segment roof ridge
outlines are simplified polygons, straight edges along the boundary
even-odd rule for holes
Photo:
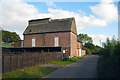
[[[51,19],[51,17],[46,18],[36,19],[27,20],[30,21],[28,22],[33,21],[42,20]]]
[[[69,17],[71,18],[65,18],[55,19],[51,19],[54,20],[63,20],[74,19],[74,17]]]

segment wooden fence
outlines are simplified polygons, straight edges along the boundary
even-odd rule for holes
[[[26,67],[33,66],[37,65],[44,64],[51,61],[57,61],[63,59],[63,53],[61,52],[29,52],[19,53],[19,52],[16,54],[12,53],[2,54],[2,73],[8,72],[18,69]]]

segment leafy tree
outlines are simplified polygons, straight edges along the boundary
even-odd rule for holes
[[[92,51],[88,48],[84,48],[85,51],[86,49],[86,54],[89,55],[93,54],[92,53]]]
[[[16,32],[12,32],[4,30],[2,30],[2,41],[6,43],[17,41],[21,40],[19,36]]]
[[[88,42],[92,43],[93,42],[92,37],[90,37],[86,34],[80,34],[77,36],[79,40],[80,40],[84,43],[88,43]]]
[[[102,48],[100,46],[96,45],[95,48],[95,52],[93,53],[98,53]]]
[[[96,46],[92,43],[88,42],[89,43],[85,43],[85,47],[90,49],[94,49],[95,47]]]
[[[86,53],[89,54],[96,53],[100,51],[101,47],[100,48],[97,44],[96,46],[91,42],[93,42],[92,37],[90,37],[86,34],[80,34],[77,36],[79,40],[80,40],[85,44],[82,44],[82,49],[86,50]]]
[[[108,38],[107,38],[106,42],[103,43],[103,47],[100,51],[101,55],[100,53],[100,57],[98,63],[98,75],[99,77],[110,78],[119,78],[120,74],[120,43],[117,39],[116,41],[113,37],[111,40]]]

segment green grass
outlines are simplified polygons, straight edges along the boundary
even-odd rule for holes
[[[45,76],[58,69],[54,68],[48,67],[43,67],[39,66],[41,67],[35,66],[31,66],[33,67],[28,67],[14,71],[5,73],[4,72],[2,77],[5,78],[40,78]]]
[[[52,61],[52,62],[49,62],[47,64],[56,64],[56,65],[63,65],[65,66],[72,63],[77,61],[83,58],[84,56],[81,56],[82,57],[70,58],[66,60],[60,60],[60,61]],[[86,56],[86,55],[85,55]]]
[[[12,43],[2,43],[2,47],[11,48],[12,47]]]

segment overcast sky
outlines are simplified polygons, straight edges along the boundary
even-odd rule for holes
[[[3,15],[0,15],[1,20],[2,18],[2,22],[0,22],[0,24],[4,30],[14,31],[20,35],[21,39],[23,39],[23,33],[28,24],[28,20],[34,19],[38,19],[50,17],[53,19],[66,18],[71,17],[75,17],[78,34],[83,33],[83,34],[87,34],[93,38],[94,44],[100,45],[100,39],[103,43],[105,41],[107,37],[112,38],[110,37],[114,36],[118,37],[118,2],[113,2],[113,0],[102,0],[98,2],[90,2],[34,2],[30,2],[18,0],[13,0],[13,2],[11,2],[8,0],[8,2],[4,1],[1,2],[0,5],[2,9],[0,12]]]

